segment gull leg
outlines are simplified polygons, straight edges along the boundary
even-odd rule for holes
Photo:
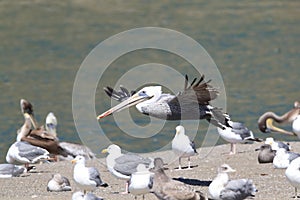
[[[236,154],[236,144],[235,143],[231,143],[231,149],[229,155],[233,155]]]
[[[127,180],[125,186],[125,191],[120,194],[128,194],[129,193],[128,190],[128,186],[129,184]]]
[[[188,157],[188,169],[191,169],[191,164],[190,157]]]
[[[297,193],[297,188],[295,186],[295,197],[293,198],[297,199],[298,198]]]
[[[179,163],[178,170],[179,170],[183,169],[181,167],[181,157],[179,157]]]

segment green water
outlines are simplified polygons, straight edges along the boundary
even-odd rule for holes
[[[259,137],[270,136],[261,134],[257,128],[257,118],[266,111],[271,110],[279,114],[284,113],[292,107],[294,101],[300,99],[298,90],[299,82],[300,41],[299,37],[300,33],[300,5],[299,1],[189,1],[92,1],[48,1],[39,0],[35,1],[0,1],[0,89],[1,93],[0,106],[0,134],[1,138],[0,147],[0,160],[4,162],[7,149],[14,142],[16,135],[16,131],[22,124],[23,118],[20,112],[19,103],[21,97],[33,102],[37,119],[41,124],[48,112],[53,111],[59,120],[58,134],[61,140],[76,142],[80,141],[74,125],[72,110],[72,90],[77,71],[85,57],[98,43],[115,34],[129,29],[148,26],[161,27],[177,30],[193,38],[204,47],[215,61],[223,77],[227,98],[227,110],[231,115],[233,120],[242,121]],[[152,62],[161,63],[171,66],[193,76],[194,72],[186,62],[174,55],[160,52],[143,50],[122,57],[114,62],[99,86],[96,96],[96,112],[100,113],[110,106],[110,102],[101,89],[105,84],[114,84],[115,79],[132,66]],[[146,152],[150,147],[163,145],[173,137],[174,129],[178,122],[169,122],[155,140],[146,143],[140,142],[123,137],[110,118],[105,118],[101,123],[111,140],[120,144],[129,149],[138,147]],[[146,125],[149,121],[149,117],[139,115],[134,109],[130,112],[139,125]],[[202,139],[201,132],[206,130],[207,124],[201,121],[199,133],[196,138],[196,144],[201,145]],[[279,139],[297,140],[293,137],[281,137],[275,133],[271,135]],[[216,131],[212,131],[211,135],[216,135]],[[97,151],[97,147],[91,147]]]

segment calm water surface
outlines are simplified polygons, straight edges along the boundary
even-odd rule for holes
[[[81,142],[74,125],[72,111],[72,90],[77,71],[85,57],[98,43],[115,34],[132,28],[148,26],[164,27],[179,31],[193,38],[205,48],[217,64],[224,81],[226,93],[219,96],[227,96],[227,110],[231,115],[233,120],[242,121],[259,137],[266,137],[270,135],[261,134],[257,128],[257,119],[264,112],[270,110],[281,114],[291,109],[295,100],[300,100],[298,88],[299,84],[300,38],[299,17],[300,1],[237,1],[223,2],[191,1],[187,2],[177,1],[144,2],[136,1],[56,1],[1,1],[0,6],[0,90],[2,95],[0,101],[0,137],[0,160],[4,162],[7,149],[15,141],[17,129],[24,123],[19,104],[21,97],[33,102],[37,120],[42,124],[48,112],[53,111],[59,120],[58,133],[61,141]],[[169,53],[151,50],[143,50],[127,54],[114,61],[101,79],[96,92],[96,114],[105,111],[110,105],[110,100],[102,90],[103,86],[114,85],[122,75],[133,66],[154,62],[170,66],[182,73],[192,77],[196,74],[192,66],[180,57]],[[99,123],[110,140],[119,144],[124,148],[131,151],[147,152],[165,145],[172,139],[177,122],[167,122],[161,132],[153,138],[143,140],[128,136],[118,129],[112,117],[108,117]],[[150,122],[148,116],[141,116],[135,109],[131,109],[132,118],[138,126],[147,126]],[[202,146],[203,134],[207,128],[207,122],[201,122],[195,139],[197,146]],[[103,147],[97,146],[97,141],[93,141],[92,149],[98,154]],[[285,140],[297,140],[293,137],[281,137],[277,133],[270,136]],[[218,136],[214,128],[208,136],[212,141]],[[97,134],[97,130],[86,128],[88,135]],[[186,127],[194,127],[194,121],[186,123]],[[124,126],[131,121],[125,119],[121,121]],[[183,88],[183,79],[178,79],[182,84],[178,91]],[[173,77],[161,77],[157,74],[158,78],[164,79]],[[92,136],[86,140],[94,140]],[[219,139],[218,144],[224,143]]]

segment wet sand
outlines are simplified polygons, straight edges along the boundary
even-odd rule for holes
[[[208,185],[216,175],[216,171],[217,167],[224,163],[228,164],[238,171],[230,175],[230,179],[245,178],[252,179],[258,190],[255,199],[291,199],[294,194],[294,188],[288,182],[284,174],[285,170],[273,168],[272,164],[258,164],[257,157],[258,153],[253,150],[261,145],[258,143],[253,144],[241,144],[237,145],[237,155],[228,155],[230,144],[217,146],[213,148],[206,148],[198,149],[199,155],[192,158],[192,165],[195,167],[191,170],[186,170],[178,171],[174,170],[178,164],[172,151],[168,151],[149,154],[150,156],[155,157],[159,156],[170,162],[167,166],[168,170],[166,172],[170,177],[177,178],[190,182],[195,189],[207,193]],[[36,164],[37,172],[26,174],[22,177],[17,177],[5,179],[0,179],[0,199],[25,199],[45,199],[49,200],[60,199],[71,199],[72,193],[79,190],[76,185],[72,177],[73,171],[73,165],[68,161],[61,161],[61,162],[46,164]],[[108,183],[110,187],[104,188],[97,188],[94,193],[107,199],[115,200],[124,199],[134,199],[134,196],[130,194],[125,195],[118,193],[124,191],[125,182],[114,177],[106,170],[105,161],[103,158],[87,161],[87,166],[94,166],[98,168],[104,181]],[[71,192],[47,192],[46,189],[48,181],[53,173],[60,173],[70,179],[72,190]],[[300,147],[298,142],[291,142],[292,147],[295,152],[300,152]],[[146,194],[145,199],[153,200],[157,198],[152,194]],[[187,160],[183,159],[183,166],[187,165]],[[138,199],[142,199],[141,195]]]

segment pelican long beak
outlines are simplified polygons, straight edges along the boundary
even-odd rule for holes
[[[26,113],[22,114],[24,115],[24,118],[29,118],[35,130],[36,128],[37,130],[37,123],[35,119],[31,114]]]
[[[152,98],[152,96],[140,95],[137,93],[126,100],[117,105],[113,107],[107,111],[103,113],[97,117],[98,120],[105,117],[110,115],[116,112],[118,112],[126,108],[128,108],[132,106],[147,100],[151,98]]]
[[[101,152],[102,154],[107,153],[108,153],[108,149],[103,149]]]
[[[270,118],[266,120],[266,124],[268,128],[269,129],[274,132],[276,132],[289,135],[296,136],[297,136],[295,133],[287,131],[278,127],[274,126],[273,123],[274,120]]]

